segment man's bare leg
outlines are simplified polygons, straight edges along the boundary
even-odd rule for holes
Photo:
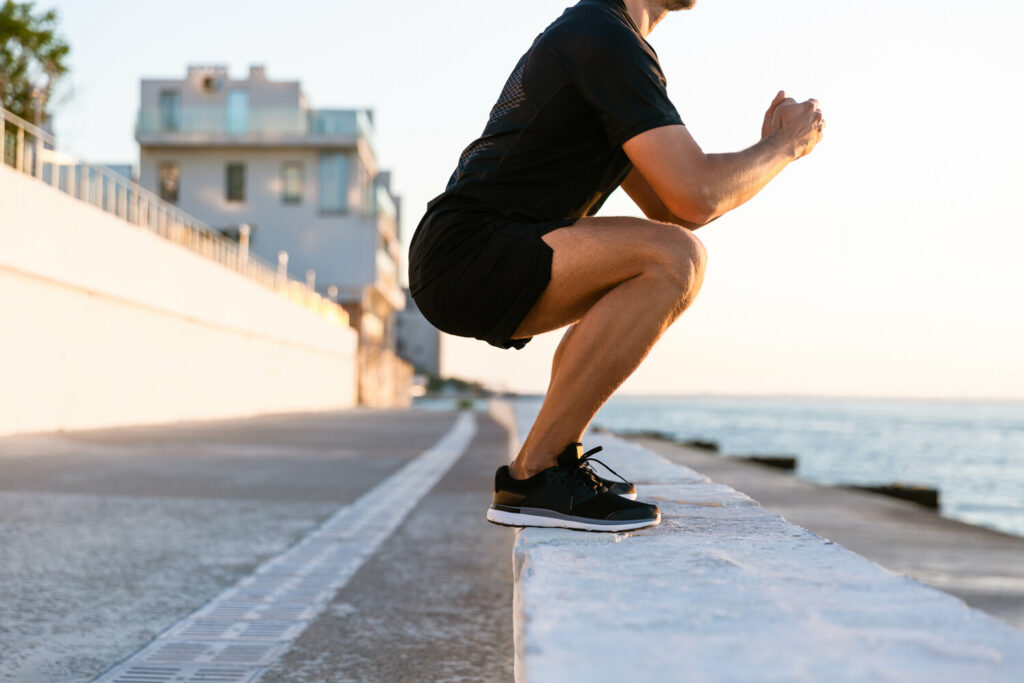
[[[542,238],[554,250],[551,281],[512,337],[531,336],[574,323],[562,339],[553,359],[551,381],[541,409],[511,469],[514,477],[525,478],[555,464],[556,455],[568,444],[579,440],[599,408],[643,360],[666,329],[692,303],[703,281],[706,259],[702,243],[689,231],[675,225],[634,218],[583,218],[575,224],[549,232]]]

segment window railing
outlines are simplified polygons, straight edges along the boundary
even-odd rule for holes
[[[337,303],[321,296],[303,282],[291,279],[282,265],[275,266],[248,251],[247,239],[235,242],[108,167],[86,163],[59,148],[51,134],[0,108],[0,162],[74,198],[96,207],[218,263],[281,293],[292,301],[342,324],[348,324],[348,314]]]
[[[243,107],[237,103],[233,109],[223,104],[219,106],[185,106],[147,107],[139,110],[136,123],[136,134],[140,136],[170,134],[181,136],[213,135],[236,136],[257,135],[306,136],[307,121],[305,113],[296,107]]]
[[[343,136],[356,138],[363,137],[372,148],[374,142],[374,126],[367,110],[307,110],[296,107],[262,105],[232,108],[227,105],[192,106],[166,105],[139,108],[136,123],[136,135],[140,137],[171,135],[184,139],[214,135],[229,137],[294,136],[313,138]]]
[[[310,136],[332,135],[355,135],[365,138],[372,146],[374,134],[373,124],[369,114],[366,110],[309,110],[308,115],[307,131]]]

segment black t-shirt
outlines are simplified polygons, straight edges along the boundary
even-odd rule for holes
[[[508,78],[481,137],[465,149],[444,193],[428,202],[428,211],[438,207],[486,209],[511,220],[532,222],[593,215],[627,175],[632,166],[620,145],[647,129],[683,122],[666,93],[666,81],[656,54],[632,20],[622,0],[582,0],[568,9],[539,35]]]

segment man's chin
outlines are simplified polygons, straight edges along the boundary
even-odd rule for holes
[[[698,0],[664,0],[665,9],[669,11],[675,11],[692,9]]]

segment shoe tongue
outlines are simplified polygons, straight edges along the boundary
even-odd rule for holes
[[[573,468],[577,467],[578,460],[582,457],[583,451],[582,443],[576,442],[568,445],[557,457],[557,463],[559,467],[566,468]]]

